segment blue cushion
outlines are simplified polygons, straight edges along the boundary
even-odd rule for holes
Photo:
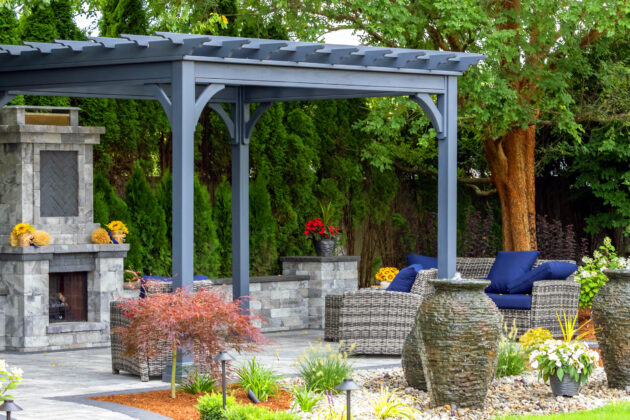
[[[486,293],[488,297],[490,297],[498,308],[503,309],[531,309],[531,295],[527,294],[504,294]]]
[[[486,290],[486,292],[495,293],[508,293],[508,288],[511,283],[525,273],[530,271],[539,254],[539,251],[499,251],[487,278],[491,281],[491,285]]]
[[[408,265],[418,264],[422,265],[423,269],[428,269],[437,268],[437,257],[430,257],[422,255],[412,253],[407,256],[407,261]]]
[[[418,271],[423,269],[423,266],[419,264],[414,264],[400,270],[386,290],[389,291],[410,292],[415,280]]]
[[[540,265],[511,282],[508,287],[508,293],[531,293],[535,281],[542,280],[564,280],[576,271],[578,267],[576,264],[560,261],[550,261]]]

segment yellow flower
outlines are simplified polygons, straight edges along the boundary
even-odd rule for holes
[[[37,230],[32,233],[33,237],[32,242],[34,245],[42,247],[45,246],[49,245],[51,241],[51,237],[48,233],[44,231],[39,231]]]
[[[395,276],[393,273],[388,273],[390,274],[387,274],[386,280],[390,282],[393,281],[393,280]]]
[[[226,16],[225,15],[221,15],[221,17],[220,18],[223,23],[227,25],[228,24],[228,20]]]
[[[18,224],[14,227],[13,232],[18,236],[28,232],[33,232],[34,230],[33,226],[29,224],[25,223],[21,223],[19,224]]]
[[[92,233],[91,238],[93,243],[98,244],[108,244],[112,243],[111,239],[109,235],[105,229],[101,228],[98,228]]]
[[[129,233],[127,228],[123,222],[119,221],[111,221],[107,226],[110,231],[113,232],[121,230],[123,233],[127,234]]]

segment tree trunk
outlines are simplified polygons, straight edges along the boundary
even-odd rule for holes
[[[516,128],[497,140],[485,140],[484,147],[486,157],[492,174],[491,178],[497,190],[501,206],[502,216],[502,228],[503,250],[510,251],[533,250],[537,249],[535,218],[535,173],[534,169],[535,125],[531,125],[527,129]]]

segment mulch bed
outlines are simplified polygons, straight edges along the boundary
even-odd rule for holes
[[[110,395],[90,398],[95,400],[115,403],[134,407],[166,416],[178,420],[199,420],[199,414],[194,407],[198,399],[202,394],[193,395],[178,391],[176,400],[170,397],[170,390],[161,390],[142,393]],[[282,389],[275,397],[271,397],[266,401],[260,403],[259,406],[263,406],[275,411],[285,411],[291,409],[293,402],[293,398],[290,392]],[[235,385],[231,385],[228,392],[236,399],[237,403],[242,405],[253,404],[247,397],[247,392]]]

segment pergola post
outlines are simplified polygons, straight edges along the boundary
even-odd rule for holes
[[[236,103],[232,105],[232,120],[233,124],[232,147],[232,282],[233,298],[237,299],[244,296],[249,296],[249,139],[247,131],[247,123],[249,119],[249,104],[245,103],[245,88],[239,87],[236,94]],[[249,303],[246,299],[241,303],[244,311],[248,310]]]
[[[457,76],[447,76],[446,81],[446,93],[437,96],[437,107],[443,119],[444,136],[438,136],[438,277],[443,278],[451,278],[455,274],[456,268],[457,238]]]

